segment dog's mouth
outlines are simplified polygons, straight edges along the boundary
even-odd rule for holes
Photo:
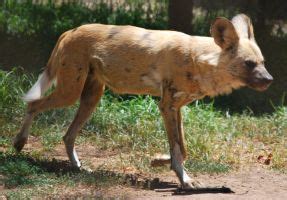
[[[251,88],[257,91],[264,91],[268,89],[271,84],[271,82],[265,83],[267,82],[253,81],[252,82],[248,82],[247,86],[250,88]]]
[[[251,73],[250,72],[246,78],[246,80],[247,86],[255,90],[260,91],[264,91],[270,86],[273,81],[273,78],[271,74],[263,67],[256,67]]]

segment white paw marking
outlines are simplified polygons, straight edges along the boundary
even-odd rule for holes
[[[182,183],[187,183],[188,185],[191,181],[191,179],[187,174],[184,169],[183,164],[183,158],[182,154],[180,150],[180,146],[176,143],[173,148],[172,155],[172,168],[176,173],[178,177]]]
[[[73,165],[78,166],[76,167],[81,167],[81,164],[78,158],[77,154],[75,150],[75,147],[73,150],[73,155],[72,153],[73,157]]]

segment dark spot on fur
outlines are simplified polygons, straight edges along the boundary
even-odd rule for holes
[[[192,80],[192,73],[191,72],[187,72],[186,74],[186,78],[189,80]]]
[[[65,66],[67,64],[64,62],[63,61],[62,66]]]
[[[183,52],[178,52],[178,50],[174,50],[173,57],[174,55],[174,64],[178,67],[186,67],[190,66],[192,60],[191,59],[190,51],[189,50],[185,50],[185,52],[181,53]]]
[[[123,69],[128,73],[132,71],[128,68]]]
[[[77,71],[82,71],[83,68],[81,67],[77,69],[79,70]]]
[[[168,81],[169,80],[164,79],[163,82],[164,85],[167,85]]]
[[[220,43],[223,44],[224,42],[224,38],[222,37],[220,37]]]
[[[179,58],[176,63],[176,65],[180,67],[184,67],[189,66],[190,62],[190,60],[188,56],[185,56],[183,59]]]
[[[156,64],[152,64],[148,67],[151,69],[154,70],[158,69],[157,68]]]
[[[165,91],[169,91],[168,92],[171,97],[173,97],[174,94],[178,91],[174,85],[172,80],[168,81],[169,80],[165,80],[164,89]]]
[[[231,51],[235,48],[232,46],[228,46],[230,47],[226,48],[226,51]]]
[[[227,48],[226,47],[226,51],[228,51],[229,55],[231,58],[235,56],[237,52],[238,48],[236,46],[232,45],[230,46]]]
[[[95,69],[91,63],[89,66],[89,70],[88,74],[90,75],[94,75],[95,73]]]
[[[111,39],[115,37],[120,31],[118,27],[112,27],[109,32],[108,35],[108,39]]]
[[[173,95],[178,91],[175,87],[172,87],[168,88],[169,91],[172,97],[173,97]]]
[[[80,74],[77,78],[77,82],[79,82],[80,78]]]
[[[142,78],[148,75],[149,74],[145,73],[140,75],[141,77]]]
[[[73,31],[71,32],[75,32],[78,28],[75,28],[71,30]]]
[[[171,81],[167,81],[167,84],[168,88],[172,87],[173,85],[173,80],[169,80]]]
[[[190,64],[190,56],[187,56],[187,54],[184,58],[183,63],[185,67],[187,65]]]
[[[142,39],[143,40],[150,40],[150,38],[151,32],[147,32],[143,34]]]

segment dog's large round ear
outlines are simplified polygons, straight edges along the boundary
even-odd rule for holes
[[[240,37],[243,38],[249,39],[251,40],[255,40],[254,34],[253,27],[251,20],[247,15],[243,14],[239,14],[235,16],[234,16],[231,21]]]
[[[212,23],[210,31],[211,35],[214,39],[215,43],[221,47],[223,49],[227,49],[232,47],[238,44],[239,38],[234,26],[228,19],[221,17],[217,17],[213,23]]]

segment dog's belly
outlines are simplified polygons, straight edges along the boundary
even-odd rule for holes
[[[103,75],[102,78],[103,81],[113,92],[121,94],[147,94],[155,96],[160,96],[160,92],[161,82],[153,79],[152,77],[147,76],[143,75],[139,76],[135,76],[126,74],[120,74],[116,75],[114,74],[111,76],[107,75]]]
[[[154,71],[150,71],[149,69],[142,67],[141,68],[137,67],[112,67],[108,67],[110,68],[102,69],[98,75],[98,78],[115,93],[124,94],[147,94],[155,96],[160,96],[160,90],[162,82],[161,76],[158,72]]]
[[[143,86],[144,87],[131,86],[127,86],[131,83],[121,82],[120,84],[114,85],[106,84],[114,93],[123,94],[145,94],[155,96],[160,96],[160,90],[159,88],[155,88]]]

